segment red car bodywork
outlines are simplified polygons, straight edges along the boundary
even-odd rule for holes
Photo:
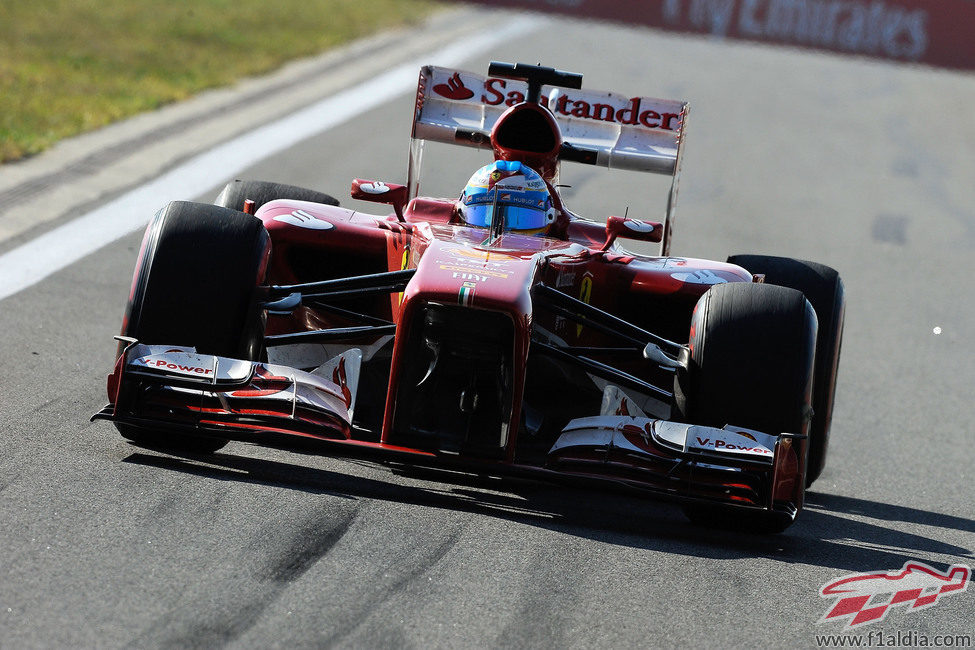
[[[267,338],[348,328],[342,345],[350,349],[386,348],[367,362],[384,370],[372,385],[350,385],[343,357],[325,371],[310,372],[320,361],[282,364],[274,359],[239,365],[184,349],[150,349],[131,340],[109,380],[109,405],[99,416],[111,420],[217,437],[289,445],[312,440],[331,452],[373,455],[416,463],[573,481],[596,481],[641,489],[661,496],[764,509],[801,509],[806,451],[803,437],[778,436],[752,448],[740,441],[762,434],[671,426],[674,369],[640,354],[644,343],[621,345],[601,324],[599,311],[626,322],[638,334],[644,328],[673,341],[686,342],[692,311],[699,297],[716,283],[756,281],[748,271],[733,264],[680,257],[636,255],[618,247],[616,235],[669,243],[670,213],[663,225],[616,218],[610,227],[572,214],[549,186],[562,214],[547,237],[508,233],[494,238],[459,221],[454,199],[407,197],[408,188],[356,180],[353,195],[394,205],[394,215],[371,215],[336,206],[283,199],[270,201],[256,211],[271,238],[267,286],[282,297],[289,287],[338,279],[391,275],[388,286],[351,298],[353,311],[390,326],[372,331],[343,310],[323,309],[311,303],[269,314]],[[518,159],[543,171],[551,180],[564,149],[559,124],[548,109],[530,102],[508,108],[492,127],[489,143],[496,159]],[[550,412],[560,396],[549,395],[600,371],[611,367],[603,384],[622,385],[625,392],[646,388],[642,406],[657,411],[647,417],[626,397],[601,412],[580,398],[577,412]],[[529,111],[552,129],[552,148],[523,151],[504,141],[503,124]],[[583,357],[585,366],[562,374],[560,353]],[[432,81],[421,79],[416,124]],[[571,317],[566,311],[583,306],[593,308],[590,320]],[[596,398],[607,387],[593,387]]]

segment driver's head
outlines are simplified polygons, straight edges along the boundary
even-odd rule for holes
[[[503,230],[530,234],[544,233],[555,220],[556,212],[545,181],[537,172],[518,161],[496,161],[479,169],[470,179],[461,197],[459,210],[462,218],[469,225],[480,227],[491,227],[494,219],[503,219]]]

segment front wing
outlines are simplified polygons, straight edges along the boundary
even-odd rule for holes
[[[501,475],[514,475],[561,482],[608,485],[646,492],[672,500],[719,504],[750,510],[770,510],[792,519],[802,506],[806,451],[806,437],[785,432],[775,436],[735,426],[716,428],[631,415],[603,415],[570,421],[549,451],[544,465],[513,462],[474,458],[389,444],[375,434],[352,428],[352,422],[361,353],[354,348],[311,372],[278,365],[197,354],[194,349],[176,346],[143,345],[130,340],[108,381],[109,404],[93,417],[136,428],[230,439],[284,447],[299,447],[304,442],[331,454],[358,456]]]

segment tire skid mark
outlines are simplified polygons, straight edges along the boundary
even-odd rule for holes
[[[965,229],[968,247],[975,245],[975,211],[970,206],[959,203],[950,190],[951,165],[943,160],[936,151],[930,151],[924,148],[911,147],[905,144],[903,124],[903,116],[888,116],[886,127],[892,143],[902,150],[902,158],[898,159],[892,171],[896,174],[914,179],[914,184],[923,192],[926,202],[935,209],[939,210],[962,226]]]
[[[331,501],[326,510],[313,512],[296,525],[285,526],[279,518],[267,523],[249,540],[241,545],[242,552],[231,551],[231,556],[215,573],[201,572],[200,581],[176,606],[130,643],[131,647],[167,647],[180,648],[211,647],[228,644],[239,638],[255,625],[264,611],[277,600],[284,590],[325,556],[342,538],[353,524],[358,512],[358,504],[336,514]],[[269,547],[271,556],[262,563],[258,557],[249,559],[254,566],[249,572],[246,568],[248,549],[265,549]]]
[[[276,558],[269,562],[264,573],[259,578],[265,581],[283,584],[290,583],[297,579],[329,552],[348,531],[357,515],[357,507],[331,523],[322,535],[323,522],[316,518],[306,522],[292,539],[292,543],[278,553]]]
[[[448,536],[426,554],[411,568],[388,583],[376,585],[373,592],[353,605],[350,602],[345,618],[335,621],[328,636],[316,640],[316,647],[331,647],[340,644],[368,622],[371,615],[377,612],[382,604],[403,592],[438,565],[458,543],[470,523],[465,519],[462,525],[457,526]],[[388,627],[393,622],[386,620],[383,626]],[[391,631],[385,630],[388,637]]]
[[[191,517],[204,520],[213,513],[220,511],[227,494],[224,488],[211,491],[185,490],[170,492],[162,490],[157,491],[154,496],[155,500],[150,507],[145,519],[147,529],[151,527],[158,530],[161,522],[170,522]],[[159,534],[166,534],[161,529]]]
[[[584,591],[593,587],[586,582],[586,568],[592,561],[591,552],[563,540],[562,548],[547,547],[534,550],[530,565],[535,571],[526,579],[524,591],[517,595],[513,595],[510,610],[513,613],[493,644],[499,647],[570,647],[574,645],[571,635],[573,608],[586,600]]]
[[[159,494],[157,500],[150,506],[148,514],[146,518],[148,522],[158,522],[171,521],[179,517],[179,506],[182,500],[175,494]]]

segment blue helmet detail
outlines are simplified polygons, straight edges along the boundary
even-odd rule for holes
[[[544,179],[534,170],[518,161],[497,161],[479,169],[470,179],[461,198],[460,210],[464,221],[470,225],[489,228],[496,217],[504,219],[504,230],[535,231],[548,227],[555,219],[555,210]]]

